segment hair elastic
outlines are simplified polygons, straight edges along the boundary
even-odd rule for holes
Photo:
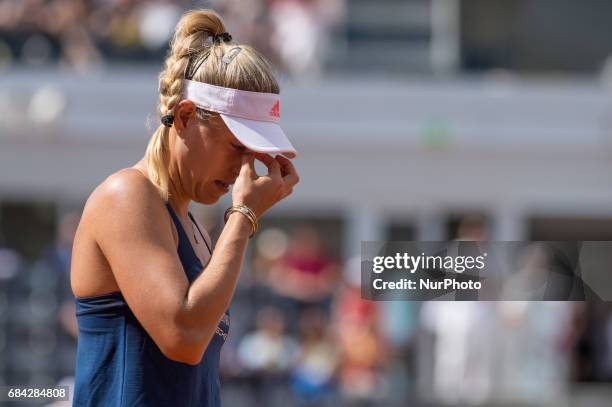
[[[196,56],[195,52],[189,55],[189,62],[185,74],[185,79],[192,79],[195,74],[210,54],[210,50],[208,50],[208,53],[202,57],[200,59],[196,66],[192,66],[194,60]],[[222,42],[229,42],[232,40],[232,36],[228,32],[224,32],[219,34],[214,35],[208,38],[212,39],[212,43],[220,44]],[[227,66],[235,56],[235,54],[233,54],[230,59],[226,61],[225,55],[222,61]],[[239,49],[237,53],[242,49],[238,47]],[[229,51],[230,53],[233,49]]]
[[[161,117],[161,122],[164,126],[168,127],[172,127],[174,116],[172,115],[166,115]]]
[[[227,32],[223,32],[212,36],[213,42],[218,42],[216,43],[225,42],[229,42],[232,40],[232,36]]]

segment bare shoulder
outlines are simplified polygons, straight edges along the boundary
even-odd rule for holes
[[[119,207],[134,208],[141,206],[146,206],[157,201],[161,206],[162,202],[157,193],[156,189],[151,182],[146,179],[144,175],[134,168],[125,168],[112,174],[103,181],[93,192],[87,201],[86,208],[89,206],[96,207],[100,205],[111,205]]]
[[[173,229],[173,235],[176,233],[171,226],[164,203],[154,185],[139,171],[134,168],[125,168],[110,175],[94,190],[86,202],[83,214],[83,221],[90,230],[97,240],[103,236],[97,236],[99,231],[112,230],[112,224],[119,224],[123,227],[132,226],[144,232],[158,233],[156,232],[168,233],[169,229]]]
[[[176,232],[170,224],[162,200],[153,184],[138,170],[133,168],[121,170],[109,176],[94,190],[86,202],[74,240],[71,270],[71,285],[75,296],[90,296],[119,290],[113,271],[114,267],[109,256],[117,252],[133,250],[129,244],[138,244],[138,239],[158,239],[166,243],[167,247],[172,247],[172,240]]]

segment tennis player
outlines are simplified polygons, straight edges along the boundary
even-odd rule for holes
[[[259,216],[291,193],[299,178],[290,160],[297,153],[279,126],[280,113],[279,88],[267,61],[250,46],[235,44],[218,14],[208,10],[186,12],[178,24],[159,81],[159,110],[161,123],[151,139],[142,160],[109,176],[89,197],[75,238],[71,270],[71,285],[75,297],[79,333],[73,406],[220,406],[219,355],[229,329],[229,307],[243,261],[248,240],[256,232]],[[213,252],[209,236],[188,211],[189,203],[215,204],[232,186],[232,206],[226,211],[224,228]],[[258,176],[254,167],[255,158],[267,165],[267,175]]]

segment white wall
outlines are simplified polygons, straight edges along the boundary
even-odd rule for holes
[[[368,217],[367,228],[375,236],[377,222],[393,217],[421,218],[451,210],[486,209],[498,220],[497,237],[507,239],[524,237],[523,218],[530,213],[546,213],[612,216],[612,148],[611,144],[612,104],[610,94],[593,82],[492,82],[470,80],[446,82],[380,82],[355,78],[300,85],[285,84],[283,88],[282,123],[301,154],[296,161],[302,181],[292,197],[274,211],[308,213],[340,209],[354,218]],[[149,133],[144,123],[156,103],[156,72],[132,68],[76,77],[47,72],[5,72],[0,79],[0,197],[58,197],[62,200],[81,200],[111,172],[135,162],[142,155]],[[47,89],[47,101],[64,100],[66,106],[55,122],[35,124],[32,118],[41,117],[40,106],[46,107],[43,96],[34,109],[32,99],[40,87]],[[354,219],[354,229],[362,229]]]

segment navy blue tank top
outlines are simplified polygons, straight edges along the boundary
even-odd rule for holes
[[[220,352],[229,332],[229,309],[224,315],[199,365],[190,365],[168,359],[160,350],[135,317],[119,291],[103,295],[76,298],[76,313],[79,331],[73,406],[181,406],[220,407],[220,383],[219,372]],[[168,203],[168,209],[179,235],[178,255],[190,284],[201,273],[203,266],[196,254],[177,216]],[[190,212],[191,219],[195,222]]]

